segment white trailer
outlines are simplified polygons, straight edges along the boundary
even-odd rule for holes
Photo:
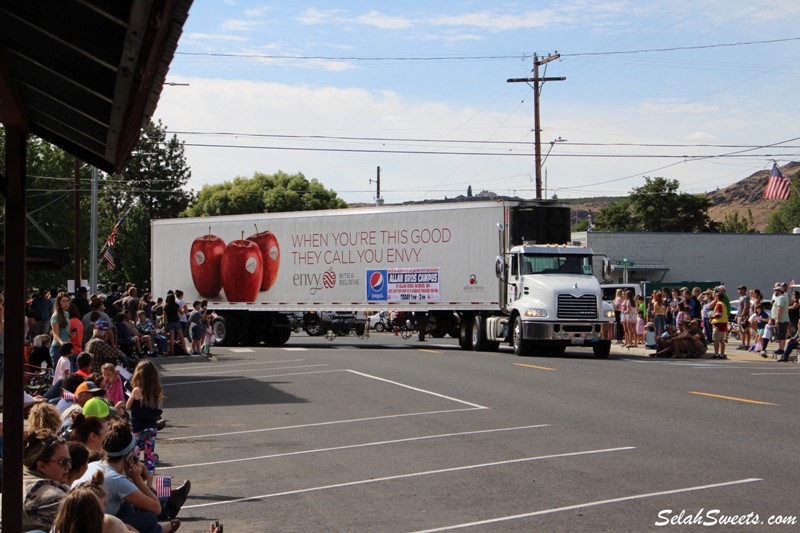
[[[464,349],[494,349],[503,341],[513,343],[521,354],[546,345],[558,352],[568,345],[593,346],[597,355],[607,355],[611,337],[598,283],[591,270],[592,251],[584,247],[563,246],[569,238],[569,208],[546,202],[472,202],[160,220],[152,221],[152,288],[160,296],[172,289],[183,289],[187,301],[206,298],[216,315],[212,330],[221,344],[265,342],[269,345],[283,345],[292,335],[286,313],[318,311],[408,311],[424,313],[433,334],[456,333]],[[541,243],[533,247],[527,240]]]

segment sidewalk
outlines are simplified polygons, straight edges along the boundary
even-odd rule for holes
[[[758,354],[742,350],[736,350],[737,342],[729,342],[726,346],[726,355],[728,360],[737,361],[777,362],[778,357],[770,351],[767,358],[763,358]],[[618,356],[629,357],[650,357],[654,350],[647,349],[641,346],[634,348],[625,348],[621,345],[612,343],[611,349],[611,353]],[[708,351],[700,359],[711,359],[713,355],[713,347],[710,345]],[[794,360],[794,354],[790,357]],[[788,364],[796,364],[793,361]]]

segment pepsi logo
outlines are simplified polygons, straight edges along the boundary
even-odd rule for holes
[[[385,281],[383,276],[381,272],[373,272],[369,279],[370,287],[373,291],[382,291]]]

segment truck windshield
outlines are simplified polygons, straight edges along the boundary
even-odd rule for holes
[[[550,274],[554,273],[571,274],[592,275],[591,256],[574,255],[570,254],[566,255],[559,255],[527,254],[520,256],[520,271],[522,275],[533,274]]]

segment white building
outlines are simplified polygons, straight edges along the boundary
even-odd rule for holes
[[[800,234],[735,234],[713,233],[616,233],[591,231],[573,234],[573,239],[585,243],[597,254],[607,254],[612,266],[612,283],[628,282],[650,281],[670,284],[685,281],[720,281],[726,285],[730,295],[736,295],[735,287],[742,284],[750,288],[759,288],[766,294],[770,294],[775,282],[796,280],[800,284]],[[596,272],[602,272],[602,262],[596,259]]]

